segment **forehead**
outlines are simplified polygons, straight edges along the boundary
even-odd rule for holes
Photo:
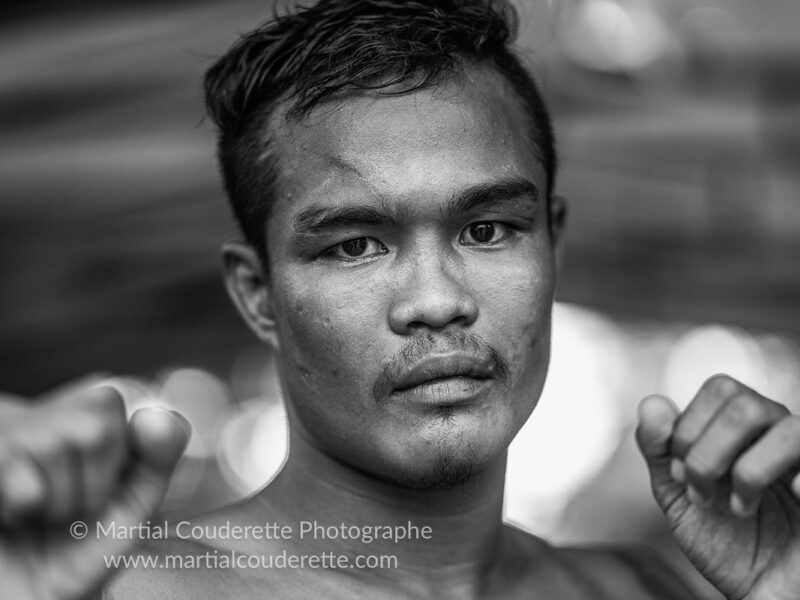
[[[491,70],[475,68],[467,71],[457,80],[439,86],[399,95],[359,95],[318,107],[306,118],[280,126],[274,139],[280,168],[279,185],[281,193],[273,209],[273,222],[280,214],[289,215],[311,202],[345,202],[354,196],[369,195],[380,200],[418,202],[444,196],[460,189],[501,179],[526,178],[543,190],[546,186],[544,170],[534,145],[532,128],[517,96],[505,79]]]

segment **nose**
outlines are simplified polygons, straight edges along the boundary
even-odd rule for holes
[[[406,276],[398,278],[396,296],[389,313],[389,324],[393,332],[402,335],[409,335],[421,329],[440,329],[452,324],[467,326],[473,323],[478,315],[478,303],[468,287],[463,267],[436,253],[423,258],[418,258],[406,266]]]

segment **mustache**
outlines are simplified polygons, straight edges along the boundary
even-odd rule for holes
[[[414,337],[393,356],[384,366],[373,387],[374,398],[379,402],[390,394],[394,388],[394,383],[417,364],[430,355],[468,354],[490,365],[493,378],[504,381],[509,371],[509,365],[500,352],[476,334],[460,330],[446,330],[436,334],[428,333]]]

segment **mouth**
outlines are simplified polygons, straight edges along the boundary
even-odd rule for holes
[[[426,357],[400,373],[392,383],[392,395],[408,396],[428,404],[453,404],[473,399],[486,389],[497,375],[493,360],[469,354],[451,354]]]

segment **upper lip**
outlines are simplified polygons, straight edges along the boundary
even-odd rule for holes
[[[469,377],[479,379],[488,379],[494,375],[493,363],[490,359],[469,354],[453,353],[454,354],[428,356],[416,362],[408,368],[403,370],[392,383],[395,391],[403,391],[433,380],[454,377]]]

